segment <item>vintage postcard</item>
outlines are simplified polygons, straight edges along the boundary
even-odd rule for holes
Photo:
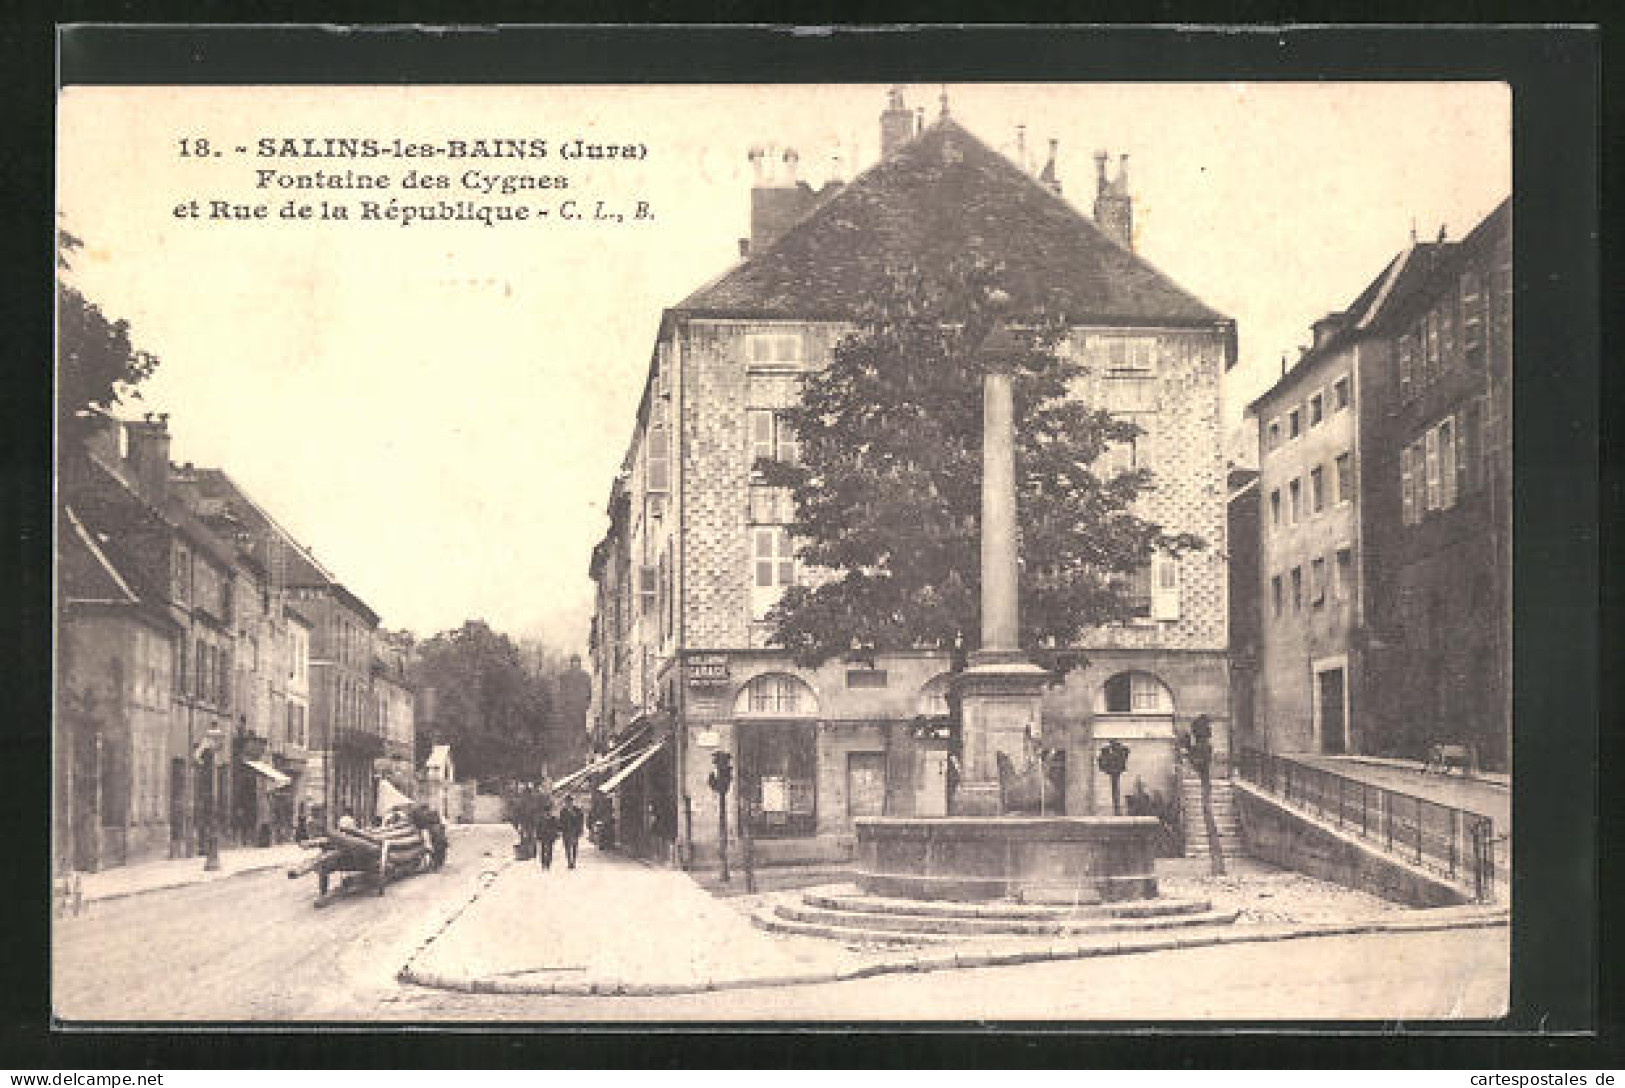
[[[634,83],[589,85],[63,86],[59,100],[53,1011],[62,1022],[309,1022],[1495,1020],[1508,1010],[1511,814],[1512,93],[1499,82]]]

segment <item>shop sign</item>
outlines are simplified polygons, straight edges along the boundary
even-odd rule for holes
[[[694,734],[694,742],[697,746],[711,748],[717,747],[719,741],[719,735],[715,729],[701,729]]]
[[[710,687],[727,685],[730,679],[729,663],[726,655],[718,654],[707,654],[691,657],[686,661],[687,681],[691,687]]]

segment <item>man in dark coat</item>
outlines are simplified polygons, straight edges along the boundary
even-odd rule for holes
[[[535,831],[534,835],[540,863],[545,870],[551,867],[554,845],[559,833],[559,821],[553,812],[548,798],[544,796],[538,798],[539,803],[537,807],[534,827]]]
[[[573,870],[576,866],[578,845],[584,825],[583,813],[575,804],[573,797],[567,796],[558,815],[559,828],[564,848],[568,868]]]

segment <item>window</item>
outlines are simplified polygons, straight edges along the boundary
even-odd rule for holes
[[[1128,605],[1129,615],[1136,619],[1149,619],[1152,614],[1152,567],[1148,564],[1137,569],[1128,576],[1125,583],[1124,596]]]
[[[1334,383],[1332,389],[1332,410],[1336,412],[1348,408],[1350,401],[1350,385],[1349,378],[1345,376],[1337,379]]]
[[[1321,513],[1325,507],[1325,486],[1323,468],[1317,465],[1310,471],[1311,495],[1313,513]]]
[[[1350,453],[1346,451],[1336,455],[1335,461],[1337,496],[1336,502],[1340,505],[1349,503],[1353,495],[1352,462]]]
[[[1440,499],[1440,509],[1451,509],[1455,504],[1458,490],[1456,436],[1454,422],[1454,417],[1450,417],[1441,422],[1437,428],[1437,444],[1439,449]]]
[[[790,464],[798,463],[799,448],[793,431],[788,423],[775,412],[765,409],[753,409],[748,412],[749,465],[753,473],[758,460],[780,461]]]
[[[1424,366],[1425,380],[1431,381],[1436,374],[1440,359],[1440,323],[1438,311],[1436,309],[1427,313],[1424,324]]]
[[[803,713],[802,694],[806,686],[796,678],[778,673],[758,677],[750,682],[747,695],[749,712],[758,714],[793,715]]]
[[[1161,621],[1171,621],[1179,619],[1179,563],[1171,556],[1159,555],[1154,557],[1151,565],[1152,579],[1152,593],[1151,612],[1152,618]]]
[[[1484,355],[1484,324],[1485,302],[1480,274],[1476,267],[1469,267],[1464,273],[1460,285],[1460,303],[1462,315],[1462,344],[1465,361],[1471,365],[1481,365]]]
[[[1278,529],[1281,524],[1281,495],[1279,489],[1273,489],[1270,496],[1271,520],[1272,527]]]
[[[1303,587],[1301,567],[1293,567],[1290,573],[1293,609],[1295,613],[1301,611],[1303,600]]]
[[[1097,477],[1102,480],[1110,480],[1121,474],[1139,469],[1149,469],[1149,435],[1142,434],[1133,438],[1110,443],[1103,452],[1097,462]]]
[[[1172,710],[1172,700],[1162,682],[1153,674],[1141,672],[1126,672],[1113,675],[1103,685],[1104,709],[1105,713],[1129,713],[1152,714],[1167,713]]]
[[[1482,399],[1474,399],[1466,407],[1461,433],[1461,448],[1458,464],[1460,475],[1462,493],[1473,493],[1479,488],[1481,476],[1482,438]]]
[[[753,531],[753,613],[758,620],[764,619],[771,608],[778,601],[786,587],[795,584],[795,563],[791,538],[787,529],[781,526],[756,526]]]
[[[782,333],[755,333],[747,336],[747,361],[752,366],[776,366],[795,365],[801,363],[803,342],[800,333]]]
[[[1439,358],[1441,365],[1452,365],[1455,360],[1455,333],[1457,317],[1455,299],[1451,298],[1438,306],[1439,315],[1440,343]]]
[[[1309,399],[1309,417],[1308,426],[1313,427],[1319,425],[1323,418],[1323,395],[1317,392]]]
[[[1350,547],[1340,547],[1336,553],[1336,566],[1335,570],[1336,586],[1336,593],[1339,599],[1346,600],[1350,598],[1352,591],[1352,553]]]
[[[1267,450],[1272,452],[1281,446],[1281,425],[1279,419],[1275,419],[1269,423],[1267,434]]]
[[[1273,614],[1276,619],[1281,617],[1283,605],[1283,587],[1281,575],[1274,575],[1271,579]]]
[[[1301,413],[1300,409],[1295,408],[1288,414],[1288,434],[1287,436],[1289,440],[1299,438],[1301,431]]]
[[[1302,513],[1301,488],[1300,480],[1296,478],[1289,482],[1289,507],[1291,523],[1295,525],[1301,521]]]
[[[1311,601],[1314,607],[1318,608],[1324,606],[1326,595],[1326,563],[1324,558],[1316,556],[1311,562]]]
[[[1415,332],[1401,335],[1397,350],[1400,392],[1402,399],[1406,398],[1419,377],[1417,372],[1418,341]]]
[[[669,416],[669,401],[658,397],[653,400],[650,411],[650,418],[645,447],[646,489],[651,492],[667,492],[670,488],[670,444],[668,420]]]
[[[887,671],[882,669],[847,669],[846,674],[846,686],[850,689],[856,688],[875,689],[887,687],[888,681]]]
[[[1098,364],[1104,362],[1103,408],[1118,413],[1153,413],[1159,410],[1158,387],[1155,372],[1155,339],[1146,337],[1109,336],[1093,338],[1090,352]]]
[[[1426,509],[1430,511],[1440,509],[1440,464],[1439,435],[1437,429],[1429,429],[1425,435],[1425,451]]]

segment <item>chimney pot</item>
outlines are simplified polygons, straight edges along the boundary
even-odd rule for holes
[[[885,158],[915,135],[915,115],[905,106],[901,86],[893,86],[888,95],[888,104],[880,119],[880,135],[881,157]]]

